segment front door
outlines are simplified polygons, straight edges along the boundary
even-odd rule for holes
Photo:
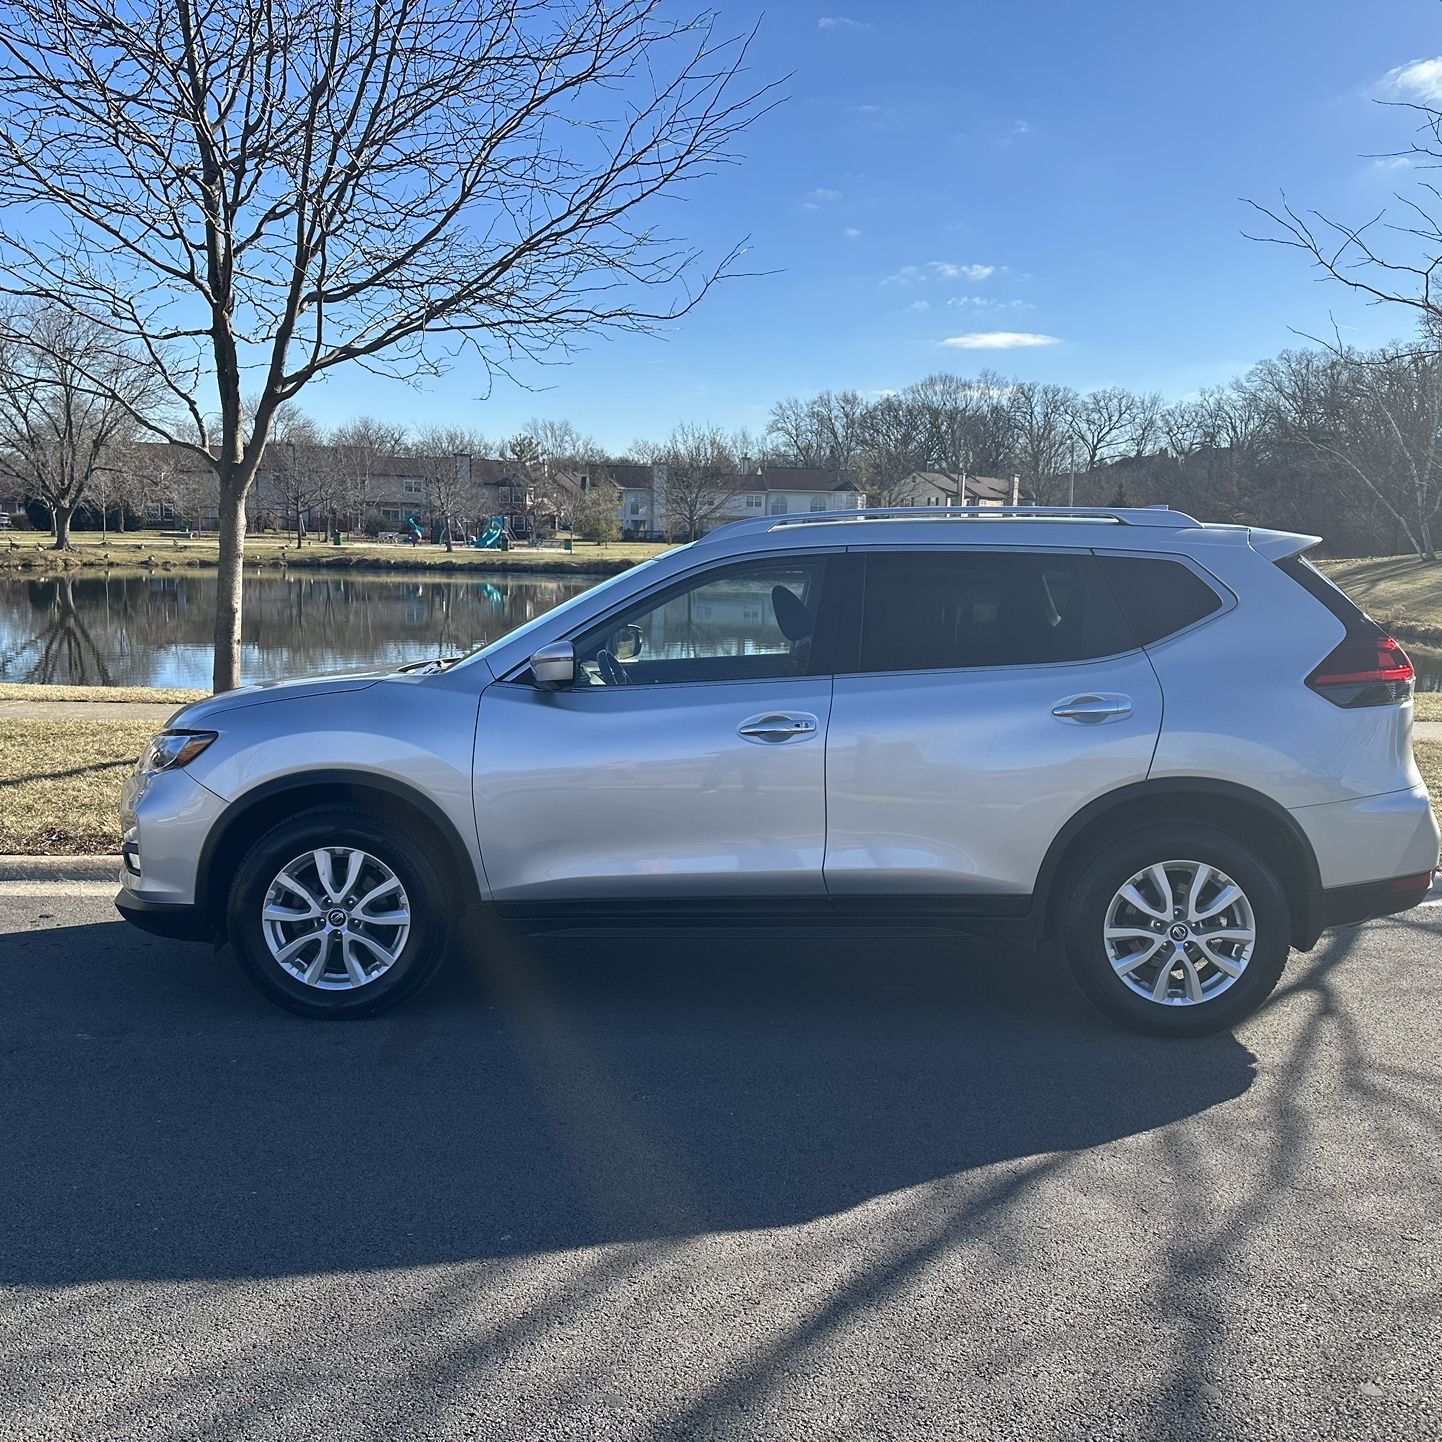
[[[836,676],[828,755],[828,844],[824,876],[838,906],[908,896],[922,909],[1000,911],[1025,909],[1047,850],[1065,823],[1093,798],[1147,776],[1161,724],[1161,690],[1149,660],[1137,646],[1091,554],[958,548],[945,551],[866,552],[859,648],[849,674]]]
[[[723,902],[729,898],[824,898],[825,741],[831,706],[831,676],[811,674],[825,567],[824,557],[809,555],[718,566],[620,610],[574,639],[579,663],[576,685],[555,693],[537,687],[527,675],[491,686],[482,697],[476,748],[476,807],[484,865],[495,901],[507,906]]]

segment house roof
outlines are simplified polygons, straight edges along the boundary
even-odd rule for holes
[[[1007,502],[1011,497],[1011,482],[1002,478],[967,474],[964,478],[966,497],[971,499]],[[932,487],[943,494],[954,496],[959,494],[963,477],[943,471],[917,471],[909,478],[919,485]]]

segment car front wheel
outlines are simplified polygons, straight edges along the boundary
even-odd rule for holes
[[[1109,841],[1077,874],[1061,914],[1062,939],[1074,977],[1091,1001],[1111,1018],[1135,1030],[1170,1036],[1199,1036],[1232,1026],[1260,1006],[1276,985],[1290,949],[1290,922],[1285,890],[1266,860],[1244,840],[1216,826],[1180,823],[1145,826]]]
[[[260,837],[245,856],[232,887],[227,908],[228,934],[244,972],[268,1000],[310,1017],[333,1018],[373,1015],[413,995],[435,972],[444,957],[447,938],[444,892],[437,867],[422,842],[392,821],[358,808],[320,808],[288,819]]]

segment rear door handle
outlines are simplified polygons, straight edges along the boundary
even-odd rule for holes
[[[1067,698],[1053,706],[1051,714],[1060,719],[1071,720],[1086,724],[1093,724],[1130,715],[1133,709],[1131,698],[1125,695],[1088,693]]]
[[[818,722],[816,717],[809,714],[768,713],[748,719],[738,727],[738,734],[744,738],[766,744],[806,739],[817,734]]]

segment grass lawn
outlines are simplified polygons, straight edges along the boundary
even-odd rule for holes
[[[1388,557],[1355,560],[1323,561],[1319,567],[1361,606],[1381,622],[1442,632],[1442,562],[1430,563],[1411,557]]]
[[[7,720],[0,727],[0,853],[31,855],[113,853],[119,850],[118,804],[121,787],[140,752],[156,728],[148,722]]]
[[[0,702],[28,701],[81,702],[111,703],[126,702],[179,705],[207,698],[212,694],[209,690],[131,686],[112,687],[50,684],[0,683]]]
[[[117,852],[119,847],[118,807],[120,787],[155,728],[148,722],[72,721],[6,720],[0,731],[0,855],[57,855]],[[1418,742],[1415,753],[1436,803],[1442,800],[1442,742]]]
[[[348,540],[337,549],[315,534],[298,549],[293,535],[253,533],[246,540],[247,560],[260,564],[285,562],[292,566],[370,562],[399,567],[465,563],[469,568],[531,566],[543,569],[602,563],[608,566],[643,561],[669,548],[665,543],[617,542],[602,545],[576,540],[572,552],[519,546],[505,553],[459,547],[448,553],[443,545],[383,544],[366,539]],[[112,533],[103,543],[96,532],[72,533],[72,550],[64,554],[51,551],[51,538],[43,532],[16,532],[0,537],[0,569],[50,564],[59,567],[141,567],[147,565],[215,565],[218,543],[214,534],[185,538],[166,532]]]

